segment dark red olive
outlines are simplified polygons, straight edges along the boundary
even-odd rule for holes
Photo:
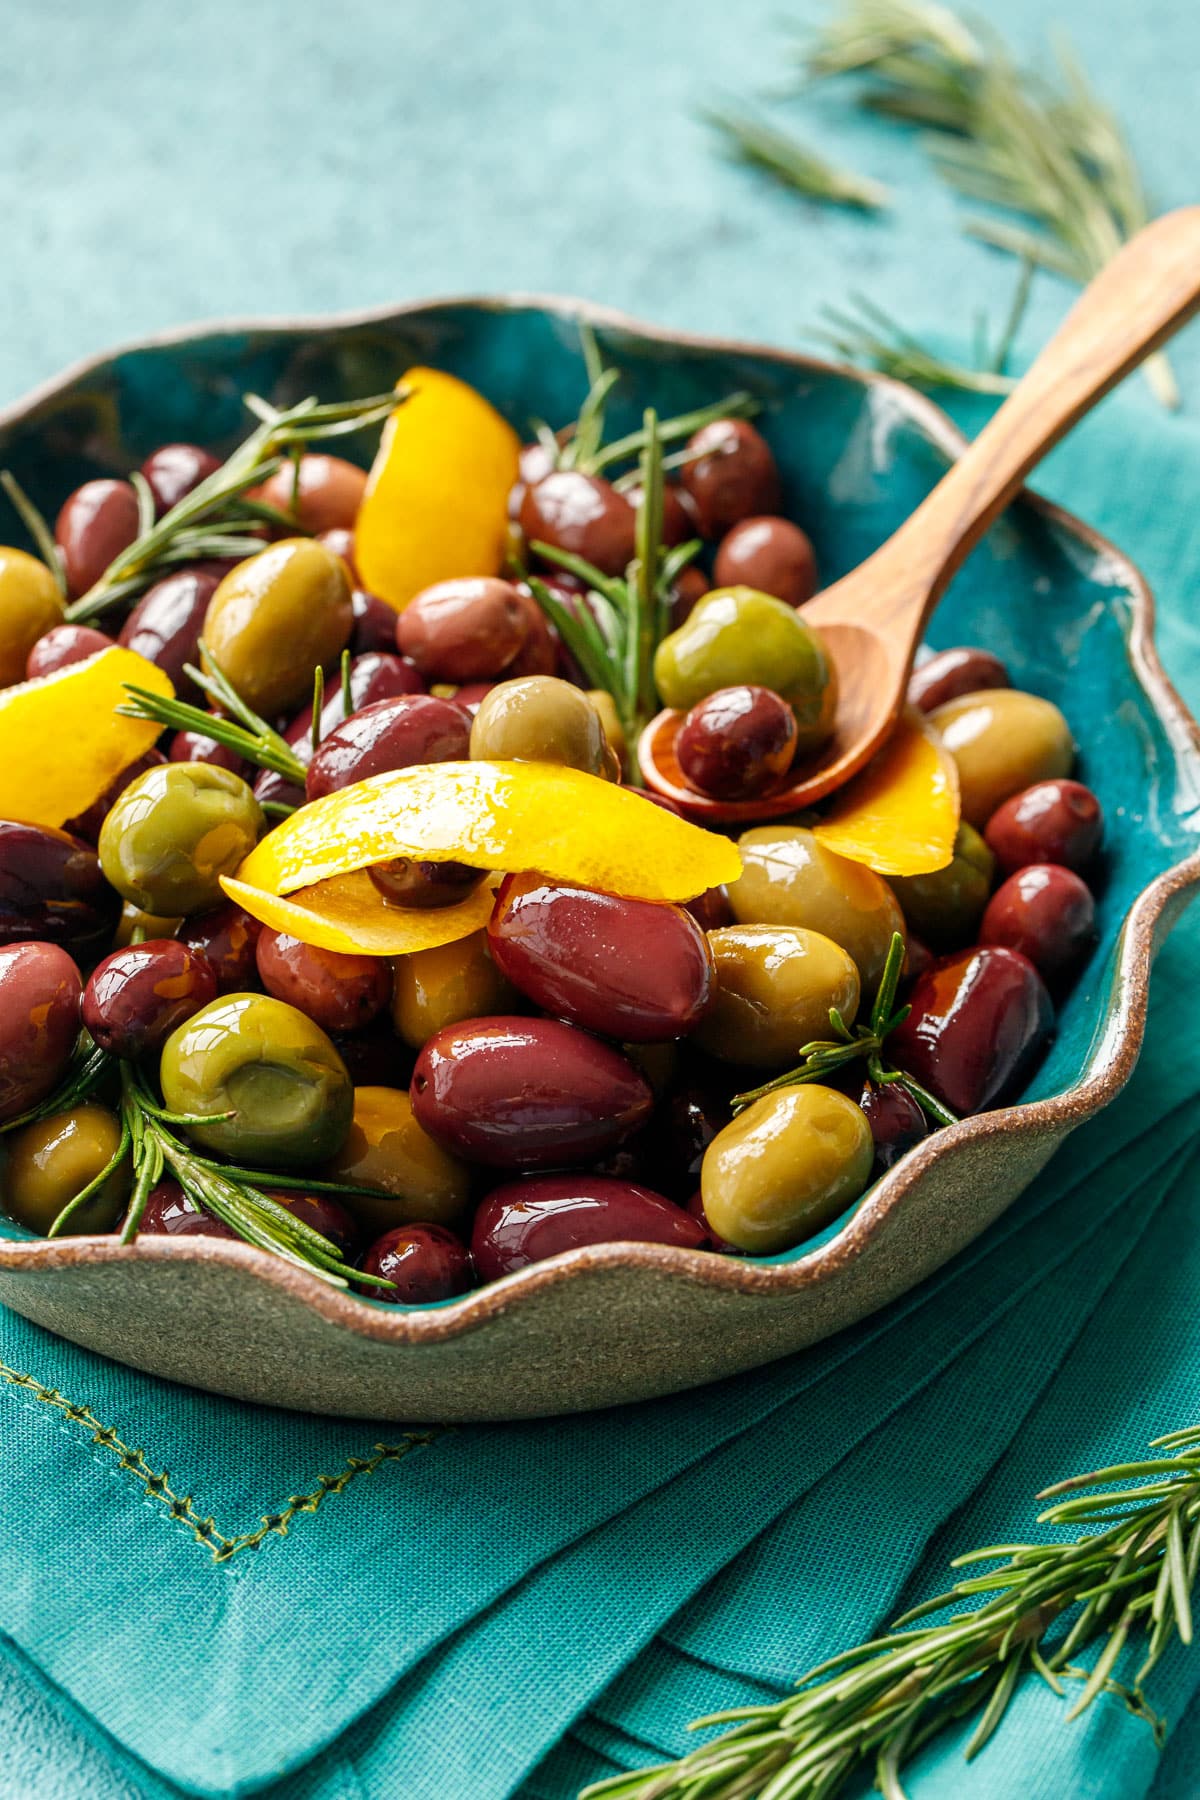
[[[351,1214],[334,1197],[326,1194],[272,1189],[262,1190],[303,1223],[330,1240],[343,1257],[351,1256],[357,1251],[360,1234]]]
[[[494,678],[506,670],[523,646],[531,628],[526,601],[512,584],[492,576],[446,580],[420,591],[396,619],[396,645],[431,680],[453,684]]]
[[[379,701],[351,716],[320,744],[308,767],[307,794],[309,801],[374,775],[420,764],[467,759],[469,752],[469,719],[460,706],[434,696],[417,694]]]
[[[686,493],[677,483],[668,481],[663,485],[663,511],[660,541],[664,547],[675,547],[699,535]],[[622,489],[626,501],[636,512],[641,503],[642,488],[639,480]]]
[[[130,764],[118,775],[103,795],[84,812],[65,823],[63,829],[70,834],[83,839],[92,846],[97,842],[101,828],[109,810],[127,786],[150,768],[161,765],[167,760],[161,751],[152,749]]]
[[[356,713],[382,700],[426,692],[424,680],[412,662],[394,653],[395,613],[389,608],[392,625],[388,649],[366,651],[352,659],[349,673],[350,713]],[[339,675],[328,682],[322,707],[319,736],[322,740],[344,723],[348,716]],[[311,759],[312,707],[310,703],[292,721],[283,735],[305,764]]]
[[[735,1246],[714,1232],[709,1223],[704,1209],[702,1191],[697,1187],[686,1203],[686,1210],[693,1219],[697,1220],[706,1232],[708,1239],[707,1248],[718,1253],[737,1253]]]
[[[352,1031],[371,1023],[391,1000],[391,964],[384,958],[332,951],[306,943],[281,931],[263,928],[258,938],[256,952],[257,968],[266,993],[299,1009],[326,1031]]]
[[[859,1103],[871,1128],[875,1146],[875,1163],[877,1172],[883,1172],[891,1168],[908,1149],[928,1135],[929,1127],[922,1109],[913,1097],[897,1082],[875,1084],[868,1080],[862,1087]]]
[[[28,942],[0,946],[0,1121],[14,1118],[49,1095],[64,1073],[79,1035],[82,983],[78,968],[67,952],[54,943]]]
[[[685,909],[705,932],[710,931],[735,923],[735,917],[725,887],[719,886],[706,890],[691,901],[685,903]]]
[[[622,575],[635,554],[635,512],[628,499],[604,478],[574,469],[555,470],[527,489],[520,506],[519,523],[528,543],[541,542],[581,557],[607,575]]]
[[[889,1054],[897,1066],[911,1075],[958,1115],[978,1112],[1011,1095],[1031,1069],[1053,1028],[1054,1009],[1043,980],[1027,957],[1005,947],[989,946],[973,948],[937,963],[915,983],[910,996],[911,1014],[888,1038]]]
[[[554,1020],[505,1015],[471,1020],[439,1029],[427,1041],[417,1057],[410,1093],[416,1121],[439,1143],[473,1161],[502,1168],[544,1168],[586,1162],[603,1155],[645,1123],[653,1107],[653,1093],[644,1076],[617,1050],[571,1025]]]
[[[160,1050],[173,1030],[218,996],[217,978],[203,955],[177,939],[152,939],[112,952],[97,965],[85,986],[82,1005],[82,1021],[99,1047],[120,1057],[135,1058]]]
[[[295,518],[303,531],[316,533],[338,528],[352,531],[367,480],[366,472],[343,458],[323,453],[307,453],[300,458],[298,470],[289,460],[263,484],[257,495],[262,501]]]
[[[390,903],[404,907],[430,909],[456,904],[473,892],[483,878],[484,871],[455,861],[431,862],[398,857],[368,868],[368,875],[379,893]]]
[[[254,795],[261,805],[272,805],[285,807],[294,810],[305,802],[306,794],[303,787],[274,770],[264,769],[255,777],[252,785]]]
[[[55,537],[61,553],[68,588],[73,598],[83,594],[103,575],[113,560],[133,542],[138,534],[139,516],[137,498],[131,485],[125,480],[97,479],[85,483],[70,495],[56,516]]]
[[[711,1237],[705,1228],[686,1211],[648,1188],[627,1182],[587,1174],[542,1175],[507,1183],[493,1190],[477,1210],[472,1233],[472,1253],[480,1278],[487,1282],[560,1253],[584,1246],[617,1242],[660,1243],[691,1249],[707,1249]]]
[[[539,441],[534,441],[521,446],[518,462],[518,477],[509,492],[507,507],[508,518],[514,522],[519,520],[520,510],[527,489],[543,479],[556,466],[554,454],[548,446]]]
[[[222,768],[243,777],[249,773],[249,767],[236,751],[199,731],[182,730],[173,734],[168,747],[168,760],[175,763],[201,762]]]
[[[364,1273],[383,1277],[395,1284],[389,1289],[364,1284],[359,1291],[372,1298],[400,1305],[423,1305],[447,1299],[464,1292],[473,1285],[472,1261],[466,1247],[448,1230],[436,1224],[415,1224],[393,1228],[375,1241],[358,1264]]]
[[[1096,932],[1094,899],[1088,887],[1075,872],[1058,864],[1030,864],[1009,877],[989,900],[979,932],[979,943],[1005,946],[1026,956],[1052,986],[1073,974],[1095,943]]]
[[[687,458],[680,472],[682,484],[689,497],[700,535],[711,540],[720,538],[736,524],[753,516],[778,514],[781,494],[778,471],[771,449],[755,427],[742,419],[724,419],[711,422],[692,435],[686,446]]]
[[[120,897],[106,882],[93,846],[65,832],[32,824],[0,820],[0,945],[33,942],[61,945],[83,960],[109,944],[120,910]]]
[[[391,653],[395,648],[397,612],[390,605],[356,586],[352,594],[353,623],[350,644],[351,651],[356,656],[371,652]],[[422,691],[424,685],[422,681],[422,689],[412,688],[407,691]]]
[[[198,641],[202,632],[208,604],[218,584],[218,577],[207,570],[189,566],[155,583],[132,609],[120,632],[119,642],[159,666],[170,678],[179,696],[196,704],[203,697],[184,671],[185,664],[199,665]]]
[[[358,583],[358,576],[355,559],[354,531],[344,527],[334,527],[316,534],[317,540],[343,559],[347,567],[353,585]],[[391,648],[394,638],[395,612],[389,608],[392,629],[387,645],[360,646],[364,648]],[[373,599],[372,595],[363,595],[367,599]]]
[[[696,605],[712,588],[713,584],[699,567],[688,565],[679,571],[672,586],[670,626],[672,630],[678,629],[690,616]]]
[[[554,674],[558,666],[560,647],[558,635],[530,590],[523,583],[515,587],[526,615],[528,634],[516,655],[504,671],[505,679],[514,679],[528,676]]]
[[[728,531],[720,543],[713,563],[713,588],[743,585],[773,596],[792,606],[799,606],[816,594],[818,584],[815,554],[808,535],[788,519],[776,516],[747,517]]]
[[[695,705],[686,716],[675,738],[675,752],[686,780],[700,792],[720,799],[746,799],[765,792],[787,771],[794,757],[798,733],[797,720],[786,700],[769,689],[748,684],[716,690]]]
[[[46,676],[57,670],[86,660],[100,652],[113,646],[114,640],[103,632],[85,625],[63,624],[52,628],[37,640],[29,654],[26,667],[26,678],[31,680]]]
[[[168,1178],[156,1185],[149,1193],[138,1227],[139,1235],[204,1235],[236,1240],[237,1235],[232,1228],[194,1203],[175,1180]]]
[[[219,460],[201,447],[190,443],[171,443],[158,448],[143,462],[141,470],[154,495],[157,516],[161,517],[175,506],[221,466]]]
[[[219,994],[242,992],[255,984],[257,940],[262,929],[261,923],[230,901],[215,908],[186,917],[178,931],[179,940],[202,954],[213,971]]]
[[[1011,686],[1010,676],[1003,662],[989,650],[963,646],[952,648],[936,654],[913,670],[908,686],[908,702],[928,714],[940,705],[968,693]]]
[[[906,940],[906,952],[902,975],[903,981],[908,984],[915,982],[932,966],[935,959],[932,952],[921,939],[909,931]]]
[[[550,881],[533,873],[507,877],[500,888],[488,931],[489,951],[500,972],[541,1009],[590,1030],[630,1043],[664,1041],[685,1035],[708,1008],[715,978],[714,963],[706,935],[688,913],[677,907],[650,903]]]
[[[1083,874],[1094,862],[1103,836],[1104,820],[1099,800],[1087,786],[1074,780],[1062,779],[1040,782],[1005,801],[989,819],[984,836],[1005,875],[1034,863],[1054,863]]]
[[[455,689],[453,696],[454,703],[473,717],[486,695],[498,684],[494,682],[476,682],[463,684]]]
[[[670,1094],[662,1110],[660,1127],[657,1119],[654,1129],[659,1139],[660,1182],[670,1197],[683,1199],[698,1188],[703,1157],[709,1145],[721,1129],[730,1122],[732,1114],[728,1098],[714,1087],[692,1081]]]

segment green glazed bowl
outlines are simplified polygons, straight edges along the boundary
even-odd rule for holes
[[[1061,705],[1082,747],[1080,774],[1098,793],[1110,823],[1097,952],[1062,1010],[1053,1048],[1019,1104],[964,1120],[914,1148],[835,1227],[786,1255],[757,1261],[641,1244],[579,1248],[443,1305],[401,1310],[350,1295],[249,1247],[221,1239],[152,1237],[123,1248],[112,1238],[36,1241],[0,1221],[0,1301],[64,1336],[144,1370],[246,1399],[328,1413],[403,1420],[499,1419],[579,1410],[676,1391],[795,1351],[855,1322],[923,1279],[985,1229],[1027,1185],[1070,1132],[1109,1103],[1130,1075],[1142,1041],[1152,954],[1200,880],[1200,731],[1162,672],[1153,645],[1153,600],[1138,570],[1115,549],[1066,513],[1028,494],[1012,507],[964,567],[935,615],[930,642],[984,644],[1005,659],[1016,681]],[[84,478],[126,472],[161,442],[184,439],[227,451],[248,431],[240,396],[251,389],[279,402],[379,392],[414,362],[446,368],[480,388],[524,434],[532,416],[557,424],[575,415],[585,386],[577,323],[590,320],[608,357],[625,371],[611,416],[615,432],[631,427],[650,403],[665,417],[745,388],[757,396],[785,484],[785,510],[810,532],[826,582],[854,568],[904,520],[963,446],[958,432],[931,402],[899,384],[787,353],[658,330],[571,300],[453,300],[335,319],[185,329],[82,364],[0,414],[0,458],[48,513]]]

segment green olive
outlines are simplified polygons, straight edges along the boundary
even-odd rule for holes
[[[377,1085],[355,1089],[352,1124],[345,1143],[323,1172],[327,1178],[353,1185],[376,1186],[385,1191],[378,1196],[344,1195],[343,1203],[365,1231],[374,1238],[395,1227],[418,1222],[454,1226],[461,1223],[470,1204],[470,1175],[467,1167],[432,1140],[414,1118],[407,1092]]]
[[[3,1208],[13,1220],[45,1236],[64,1206],[102,1173],[119,1149],[122,1131],[119,1119],[104,1106],[86,1103],[26,1125],[9,1137],[3,1176]],[[132,1185],[131,1160],[128,1151],[92,1198],[71,1217],[64,1228],[64,1236],[111,1232],[125,1205]]]
[[[1061,711],[1047,699],[1015,689],[1004,688],[967,693],[936,708],[929,717],[958,766],[963,817],[981,831],[1001,803],[1035,783],[1069,775],[1075,761],[1075,746],[1069,726]]]
[[[960,948],[972,942],[987,904],[995,867],[995,857],[987,844],[974,827],[964,821],[959,826],[951,862],[942,869],[917,876],[894,878],[893,885],[909,927],[932,949],[939,952]]]
[[[232,772],[208,763],[167,763],[147,770],[122,792],[107,815],[100,833],[99,854],[105,878],[136,908],[160,916],[177,917],[218,905],[224,900],[219,877],[232,874],[254,846],[264,826],[264,815],[248,784]]]
[[[25,681],[27,657],[38,639],[64,619],[64,601],[59,588],[46,563],[16,548],[0,547],[0,687],[7,687]]]
[[[171,1112],[203,1116],[205,1122],[186,1125],[185,1131],[198,1145],[250,1167],[307,1169],[339,1152],[346,1138],[353,1114],[353,1086],[345,1065],[326,1033],[296,1008],[268,996],[245,993],[221,997],[200,1010],[169,1037],[162,1053],[160,1080],[165,1104]]]
[[[740,923],[797,926],[822,933],[848,952],[857,965],[864,989],[874,994],[895,931],[904,931],[904,918],[889,885],[872,871],[829,850],[805,827],[783,823],[752,828],[741,835],[738,845],[744,872],[727,890],[734,916]]]
[[[296,538],[279,541],[229,571],[212,595],[205,617],[204,638],[208,651],[243,699],[255,710],[268,717],[294,709],[311,697],[315,668],[335,660],[349,640],[353,622],[351,589],[343,559],[316,539]]]
[[[660,643],[654,659],[654,678],[664,704],[685,711],[717,689],[746,684],[768,687],[787,700],[796,716],[799,731],[798,750],[802,753],[818,748],[832,733],[837,697],[836,670],[819,636],[793,608],[772,596],[747,587],[716,589],[700,600],[683,624]]]
[[[814,1084],[781,1089],[754,1102],[718,1133],[705,1152],[701,1169],[701,1194],[705,1217],[714,1232],[745,1253],[765,1255],[788,1250],[830,1223],[865,1190],[871,1175],[874,1151],[871,1129],[860,1107],[836,1090]]]
[[[607,742],[600,715],[586,694],[572,684],[552,676],[531,676],[498,683],[482,700],[470,731],[470,754],[474,759],[550,762],[596,775],[605,773]]]
[[[846,951],[821,933],[797,927],[766,925],[736,925],[711,931],[708,935],[716,963],[717,982],[712,1006],[693,1034],[693,1040],[711,1054],[731,1062],[766,1068],[782,1068],[795,1061],[803,1044],[830,1037],[830,1008],[837,1008],[846,1024],[852,1024],[860,1000],[860,978],[854,962]]]
[[[491,960],[486,931],[482,929],[454,942],[398,957],[395,964],[392,1007],[393,1026],[398,1036],[413,1049],[420,1049],[436,1030],[468,1019],[523,1011],[523,999]]]

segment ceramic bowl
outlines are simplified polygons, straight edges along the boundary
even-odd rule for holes
[[[1067,514],[1029,494],[1013,506],[962,570],[932,624],[934,646],[973,641],[1000,653],[1018,681],[1062,706],[1082,746],[1081,776],[1097,790],[1110,824],[1097,953],[1061,1012],[1055,1045],[1019,1104],[962,1121],[915,1148],[832,1229],[787,1255],[754,1261],[638,1244],[580,1248],[441,1306],[405,1310],[365,1301],[238,1243],[206,1238],[42,1242],[0,1225],[0,1300],[59,1334],[144,1370],[242,1398],[321,1412],[413,1421],[495,1419],[579,1410],[666,1393],[749,1368],[846,1327],[925,1278],[1002,1214],[1070,1132],[1110,1102],[1131,1073],[1143,1037],[1151,956],[1200,877],[1200,734],[1156,660],[1151,593],[1127,558]],[[930,401],[898,384],[796,355],[660,331],[573,301],[474,298],[314,322],[259,323],[179,331],[82,364],[0,415],[0,459],[49,513],[85,477],[126,472],[162,441],[185,439],[228,450],[248,429],[240,395],[251,389],[278,401],[378,392],[413,362],[441,365],[477,385],[524,431],[531,416],[559,423],[575,415],[584,387],[577,321],[587,317],[624,375],[611,423],[623,431],[652,403],[664,417],[745,388],[758,397],[786,487],[786,510],[810,531],[825,581],[851,570],[900,524],[962,447],[958,432]]]

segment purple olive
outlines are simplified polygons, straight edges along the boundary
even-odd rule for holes
[[[653,1107],[653,1091],[643,1075],[617,1050],[571,1025],[552,1020],[503,1015],[442,1027],[429,1038],[418,1055],[411,1087],[412,1110],[419,1125],[442,1146],[473,1161],[494,1167],[534,1169],[582,1163],[606,1154],[645,1122]]]
[[[289,1190],[263,1189],[263,1191],[295,1217],[330,1240],[344,1258],[357,1253],[360,1237],[358,1228],[348,1211],[332,1196],[320,1193],[312,1194]]]
[[[65,823],[63,830],[92,844],[97,842],[101,828],[109,810],[126,787],[151,768],[161,765],[167,760],[161,751],[152,749],[130,764],[119,774],[101,796],[84,812]]]
[[[136,494],[128,481],[99,478],[85,483],[68,496],[57,516],[54,534],[62,557],[65,577],[72,597],[83,595],[103,575],[113,560],[132,544],[138,534],[139,513]]]
[[[929,1127],[921,1107],[898,1082],[878,1084],[867,1081],[863,1086],[859,1102],[870,1126],[875,1147],[875,1167],[880,1173],[892,1167],[908,1149],[928,1135]]]
[[[688,565],[679,571],[672,585],[671,600],[670,629],[674,631],[685,622],[701,599],[711,590],[713,585],[702,570],[693,565]]]
[[[1011,679],[1003,662],[990,651],[964,645],[935,654],[913,671],[908,684],[908,702],[927,714],[944,703],[972,692],[1011,686]]]
[[[353,715],[321,742],[308,767],[307,796],[310,801],[374,775],[420,764],[467,759],[469,752],[469,721],[461,706],[426,694],[411,694],[376,702]]]
[[[67,1067],[79,1033],[82,983],[78,968],[64,949],[48,942],[29,942],[0,946],[0,1120],[12,1119],[51,1094]]]
[[[216,975],[202,954],[176,939],[153,939],[112,952],[97,965],[85,986],[82,1005],[82,1021],[99,1047],[120,1057],[135,1058],[159,1051],[173,1030],[218,996]]]
[[[978,1112],[1011,1095],[1031,1069],[1054,1027],[1054,1009],[1043,980],[1027,957],[1005,947],[983,945],[938,962],[915,983],[910,995],[911,1014],[888,1038],[889,1057],[960,1116]]]
[[[712,540],[721,538],[735,525],[750,517],[779,514],[780,482],[774,456],[762,435],[745,420],[723,419],[710,422],[692,435],[686,446],[687,458],[681,470],[681,483],[690,499],[700,536]]]
[[[530,627],[526,600],[511,583],[492,576],[446,580],[420,591],[396,619],[396,644],[402,654],[410,658],[425,677],[439,682],[458,683],[495,678],[508,668],[526,641]]]
[[[1025,866],[1008,878],[991,898],[984,914],[979,934],[980,944],[1003,945],[1026,956],[1050,985],[1069,979],[1087,955],[1096,939],[1095,906],[1091,891],[1077,873],[1060,865],[1044,863]]]
[[[493,1190],[478,1209],[472,1232],[472,1253],[480,1278],[487,1282],[555,1255],[584,1246],[618,1242],[657,1243],[689,1249],[707,1249],[711,1240],[706,1228],[682,1208],[649,1189],[631,1183],[587,1174],[545,1175],[509,1182]]]
[[[715,930],[735,923],[735,916],[725,887],[719,886],[705,890],[693,900],[686,903],[685,909],[697,922],[704,931]]]
[[[1078,873],[1085,873],[1095,860],[1103,836],[1104,820],[1099,800],[1085,784],[1067,779],[1040,782],[1005,801],[990,817],[984,835],[1005,875],[1034,863],[1059,864]]]
[[[670,1095],[663,1110],[659,1149],[662,1185],[671,1196],[682,1199],[698,1189],[704,1153],[717,1134],[729,1123],[732,1115],[728,1098],[711,1087],[693,1081]]]
[[[387,1278],[394,1284],[390,1290],[364,1284],[360,1291],[372,1298],[394,1304],[419,1305],[445,1300],[465,1291],[473,1285],[472,1260],[466,1248],[454,1234],[437,1224],[414,1224],[391,1229],[374,1242],[358,1264],[365,1273]]]
[[[369,867],[367,872],[374,886],[389,903],[403,907],[429,909],[457,904],[471,894],[484,878],[484,871],[455,861],[436,862],[420,861],[405,857],[397,857]]]
[[[209,602],[218,584],[218,576],[198,567],[187,567],[156,582],[132,609],[121,630],[119,642],[161,668],[168,675],[181,698],[197,703],[203,697],[184,671],[185,664],[199,665],[198,643]]]
[[[662,499],[663,505],[660,541],[664,547],[675,547],[698,536],[698,532],[689,497],[679,483],[668,481],[663,484]],[[620,490],[627,502],[636,512],[642,501],[642,483],[636,480]]]
[[[713,588],[744,585],[773,596],[792,606],[800,606],[815,594],[818,584],[815,554],[809,537],[797,526],[785,518],[770,515],[745,518],[726,533],[717,550],[713,566]]]
[[[149,485],[154,496],[157,516],[161,518],[221,466],[218,459],[200,446],[182,442],[159,446],[142,464],[141,473]]]
[[[109,944],[120,912],[120,898],[105,880],[94,846],[64,832],[38,825],[0,820],[0,945],[34,942],[61,945],[83,959]]]
[[[239,993],[254,986],[256,974],[256,946],[262,929],[261,923],[230,901],[217,907],[185,918],[178,932],[179,941],[202,954],[214,973],[219,994]]]
[[[350,645],[353,655],[359,656],[365,653],[390,653],[395,649],[397,612],[384,601],[356,586],[352,593],[353,624]],[[414,687],[406,691],[422,691]]]
[[[235,750],[202,732],[182,729],[173,735],[168,746],[168,760],[173,763],[201,762],[226,770],[243,778],[250,772],[248,766]]]
[[[390,609],[392,629],[387,650],[368,650],[352,659],[349,672],[350,714],[358,713],[379,701],[425,692],[424,680],[412,662],[393,652],[395,613]],[[340,678],[327,683],[321,714],[319,737],[321,742],[345,722],[348,716]],[[285,737],[302,762],[311,761],[312,707],[310,702],[287,727]]]
[[[149,1193],[138,1226],[138,1235],[203,1235],[236,1240],[237,1235],[232,1228],[194,1203],[175,1180],[167,1178],[155,1186]]]
[[[306,796],[304,788],[275,770],[262,769],[251,784],[255,799],[262,805],[269,803],[295,810],[305,802]]]
[[[584,559],[608,575],[622,575],[635,554],[635,512],[628,499],[604,478],[575,469],[554,470],[525,491],[518,520],[528,543],[541,542]]]
[[[257,495],[262,501],[295,518],[303,532],[321,533],[334,529],[352,530],[367,482],[367,472],[343,458],[316,452],[303,454],[296,469],[289,460],[263,483]]]
[[[59,669],[84,661],[113,646],[114,640],[104,633],[86,625],[63,624],[54,627],[37,640],[29,654],[26,666],[26,678],[31,680],[46,676]]]
[[[515,587],[526,615],[528,633],[522,646],[503,672],[506,680],[537,675],[551,675],[556,672],[561,648],[558,635],[531,592],[523,583]]]
[[[258,936],[256,955],[258,973],[268,994],[297,1008],[326,1031],[352,1031],[370,1023],[390,1001],[392,984],[390,964],[383,958],[326,950],[274,929],[263,929]]]
[[[794,757],[798,735],[797,718],[783,697],[762,686],[742,685],[715,690],[689,710],[676,736],[675,749],[680,768],[688,782],[701,793],[723,799],[748,799],[765,792],[787,771]]]

